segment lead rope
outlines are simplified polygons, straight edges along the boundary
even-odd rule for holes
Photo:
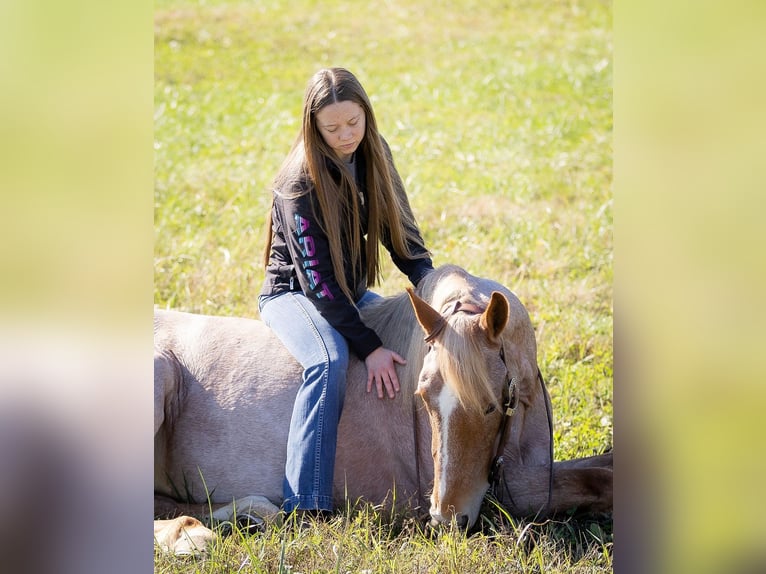
[[[417,421],[417,415],[416,410],[415,401],[413,398],[412,403],[412,415],[415,456],[416,479],[417,483],[416,489],[419,502],[422,496],[421,491],[420,455],[419,457],[419,431]]]

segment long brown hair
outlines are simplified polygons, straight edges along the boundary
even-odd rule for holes
[[[363,155],[366,171],[366,184],[368,204],[368,221],[366,251],[366,265],[367,287],[373,286],[380,277],[379,244],[383,237],[388,237],[396,254],[403,258],[426,257],[427,252],[416,232],[416,226],[401,179],[395,168],[391,154],[378,132],[375,116],[368,96],[355,76],[344,68],[329,68],[318,71],[310,80],[304,96],[302,129],[273,183],[273,191],[287,195],[315,192],[319,212],[315,215],[328,238],[335,278],[345,295],[353,302],[352,286],[347,285],[342,246],[347,245],[354,270],[362,254],[361,214],[356,182],[348,170],[324,140],[317,125],[316,114],[327,105],[351,100],[361,106],[365,114],[365,134],[355,153]],[[270,209],[267,220],[264,266],[269,264],[272,238],[272,213]],[[408,248],[408,242],[423,247],[424,254],[413,255]],[[339,181],[327,167],[334,166],[333,171],[340,174]]]

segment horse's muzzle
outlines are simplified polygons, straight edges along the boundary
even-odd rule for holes
[[[446,519],[438,514],[435,517],[432,513],[432,518],[428,525],[435,529],[453,526],[460,530],[466,530],[469,525],[469,517],[464,514],[457,514],[449,519]]]

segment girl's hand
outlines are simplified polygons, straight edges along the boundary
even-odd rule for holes
[[[395,362],[405,366],[406,360],[396,353],[381,346],[371,353],[365,360],[368,372],[367,389],[367,393],[371,392],[374,381],[377,389],[378,398],[384,398],[383,387],[385,386],[389,398],[393,399],[400,390],[400,387],[395,368]]]

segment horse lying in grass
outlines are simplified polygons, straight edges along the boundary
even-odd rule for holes
[[[494,281],[476,277],[451,264],[437,269],[423,280],[416,291],[389,297],[362,310],[363,320],[380,335],[384,345],[407,358],[407,365],[398,367],[402,392],[394,399],[380,400],[366,392],[366,366],[352,356],[338,439],[333,496],[338,506],[359,500],[402,508],[429,508],[432,523],[455,523],[464,529],[474,525],[491,480],[496,499],[512,516],[549,515],[568,510],[610,511],[612,503],[612,454],[553,463],[550,400],[537,365],[535,336],[527,311],[512,292]],[[155,500],[221,505],[214,518],[234,520],[236,511],[248,512],[253,494],[273,512],[281,502],[288,430],[294,397],[301,380],[301,368],[263,322],[246,318],[214,317],[159,310],[155,314]],[[155,505],[155,514],[169,514]]]

